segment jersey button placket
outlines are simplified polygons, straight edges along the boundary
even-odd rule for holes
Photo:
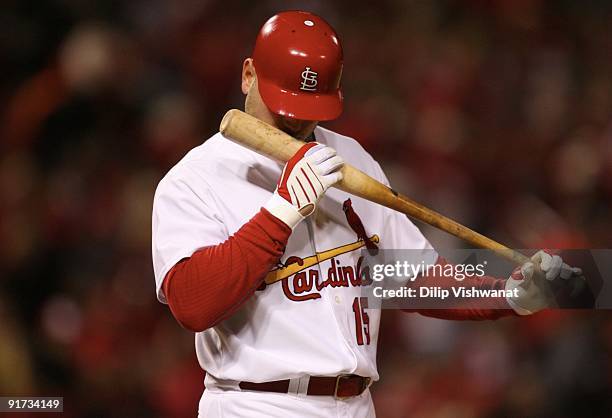
[[[336,292],[340,292],[332,287],[323,288],[323,299],[330,307],[340,331],[346,342],[348,347],[354,348],[354,337],[348,319],[346,309],[342,303],[342,297]],[[305,220],[309,236],[309,240],[313,253],[317,255],[317,249],[315,237],[315,228],[311,219],[313,217],[310,217]],[[321,280],[326,280],[327,278],[325,269],[322,269],[320,263],[317,263],[317,267]]]

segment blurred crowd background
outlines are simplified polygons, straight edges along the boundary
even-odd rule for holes
[[[343,85],[346,107],[342,118],[325,126],[354,137],[381,162],[395,188],[451,217],[516,248],[610,248],[612,244],[612,3],[607,1],[535,0],[362,1],[70,0],[3,0],[0,12],[0,395],[64,396],[67,417],[193,417],[203,386],[203,374],[196,362],[192,334],[175,323],[166,307],[156,301],[150,254],[150,217],[154,186],[188,150],[215,133],[224,111],[243,104],[240,88],[241,61],[250,54],[259,26],[277,11],[296,8],[314,11],[328,20],[339,32],[345,54]],[[378,354],[382,380],[372,387],[380,418],[556,417],[612,417],[612,315],[608,312],[563,311],[538,314],[531,318],[474,323],[431,320],[419,315],[385,311]],[[427,237],[441,250],[465,247],[465,243],[421,225]]]

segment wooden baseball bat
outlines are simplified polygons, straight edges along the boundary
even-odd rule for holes
[[[400,194],[359,170],[346,163],[342,169],[343,179],[333,186],[339,189],[352,194],[395,210],[433,226],[462,239],[477,247],[492,250],[497,254],[517,264],[522,264],[529,261],[528,257],[497,242]],[[232,109],[226,113],[220,124],[220,132],[226,137],[256,152],[280,162],[286,162],[295,154],[304,143],[294,138],[282,131],[256,118],[236,109]]]

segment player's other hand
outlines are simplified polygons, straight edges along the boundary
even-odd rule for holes
[[[325,145],[314,142],[306,144],[286,163],[273,196],[264,207],[273,215],[281,220],[290,227],[293,228],[306,217],[313,213],[319,200],[327,189],[342,179],[341,169],[344,164],[343,158],[337,156],[335,150]]]
[[[522,315],[531,314],[546,308],[556,307],[555,296],[553,292],[554,285],[562,285],[567,282],[582,275],[581,268],[571,267],[562,261],[561,256],[549,254],[541,250],[532,256],[530,261],[515,269],[506,283],[506,290],[517,289],[518,297],[508,297],[508,302],[515,311]]]

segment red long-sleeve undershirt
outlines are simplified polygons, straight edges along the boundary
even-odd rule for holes
[[[410,313],[417,312],[425,316],[443,319],[460,320],[489,320],[496,319],[507,316],[512,316],[517,315],[514,310],[510,307],[505,297],[484,299],[478,298],[469,298],[458,300],[453,298],[443,301],[436,300],[435,303],[439,305],[439,309],[424,309],[420,308],[412,309],[402,309],[402,311]],[[439,287],[442,289],[450,290],[454,287],[462,287],[469,288],[503,290],[505,287],[506,280],[487,276],[478,276],[466,277],[462,281],[458,281],[453,278],[445,277],[437,275],[430,275],[416,280],[422,280],[419,284],[425,285],[429,287]],[[450,264],[442,257],[438,257],[436,263],[444,266]],[[444,307],[444,305],[451,306],[451,308]]]
[[[276,265],[284,251],[292,229],[262,207],[260,212],[244,225],[232,236],[222,243],[214,246],[206,247],[196,252],[190,257],[182,260],[169,271],[163,283],[163,290],[172,313],[179,323],[191,331],[200,332],[215,325],[236,311],[255,291],[262,283],[267,273]]]
[[[290,228],[267,211],[263,209],[232,236],[222,243],[199,250],[190,257],[180,261],[168,272],[163,283],[163,290],[172,313],[179,323],[191,331],[199,332],[214,326],[235,312],[255,291],[262,283],[266,275],[278,262],[284,251],[291,232]],[[498,306],[491,308],[490,301],[487,309],[479,308],[478,299],[470,299],[456,309],[405,309],[406,312],[417,312],[426,316],[446,319],[461,320],[469,319],[473,320],[492,319],[515,314],[504,299],[500,298]],[[485,276],[468,278],[460,282],[462,286],[472,286],[482,289],[503,289],[505,280]],[[458,283],[446,277],[427,277],[427,286],[438,286],[447,290]],[[447,264],[446,260],[439,258],[438,263]]]

